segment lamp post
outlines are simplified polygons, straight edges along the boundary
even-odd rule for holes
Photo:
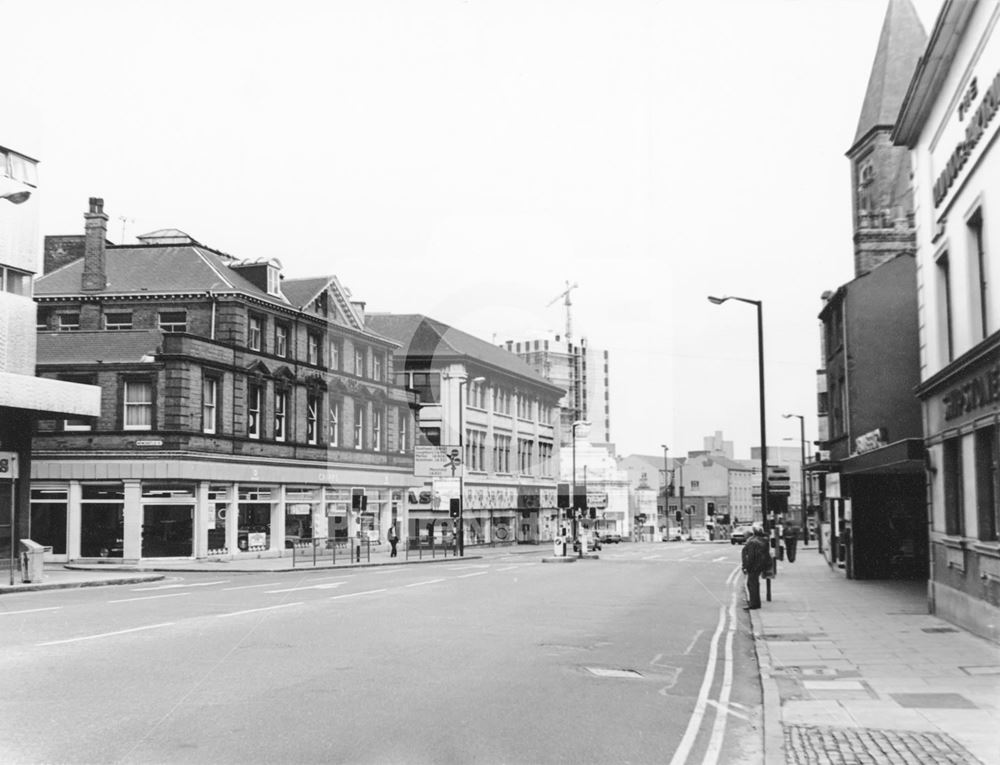
[[[14,192],[0,195],[0,199],[6,200],[15,205],[20,204],[26,201],[30,198],[32,192],[25,190]]]
[[[670,538],[669,500],[668,489],[669,491],[668,476],[669,472],[668,453],[669,447],[665,445],[661,445],[664,456],[664,471],[663,490],[664,504],[663,504],[666,534],[668,541]]]
[[[806,475],[805,470],[806,450],[806,446],[804,426],[804,416],[790,413],[781,415],[786,419],[795,417],[799,419],[800,423],[800,436],[801,456],[800,479],[800,513],[801,525],[803,536],[803,543],[808,542],[808,536],[806,490]]]
[[[726,296],[720,297],[708,296],[708,300],[715,305],[720,305],[729,300],[734,300],[756,306],[757,316],[758,362],[759,394],[759,422],[761,449],[761,503],[763,526],[766,537],[770,537],[771,526],[768,511],[767,439],[766,434],[765,382],[763,340],[762,301],[734,296]],[[766,600],[771,602],[771,578],[766,578]],[[773,564],[776,573],[776,558]],[[778,542],[774,540],[775,548]]]
[[[578,426],[590,426],[591,422],[583,420],[575,420],[572,424],[571,428],[572,438],[572,500],[571,504],[573,509],[573,540],[578,539],[578,529],[577,525],[578,521],[577,515],[578,511],[577,504],[576,475],[576,431]],[[583,546],[581,542],[580,549],[582,554]]]
[[[465,402],[462,395],[463,387],[471,380],[465,375],[459,379],[458,386],[459,421],[459,454],[462,460],[461,469],[459,473],[459,514],[455,522],[456,526],[456,543],[459,556],[464,558],[464,474],[465,468],[464,439],[464,416]],[[471,379],[473,383],[480,384],[485,381],[485,377],[479,376]]]

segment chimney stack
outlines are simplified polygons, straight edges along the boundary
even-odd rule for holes
[[[89,212],[85,213],[85,232],[84,267],[81,286],[83,290],[102,290],[107,286],[106,263],[105,252],[108,216],[103,212],[103,198],[89,198]]]

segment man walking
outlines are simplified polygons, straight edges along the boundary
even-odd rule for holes
[[[387,537],[391,547],[390,557],[392,558],[397,557],[397,546],[399,538],[394,525],[390,527]]]
[[[746,589],[748,601],[747,609],[757,609],[761,608],[760,585],[760,576],[771,569],[771,558],[767,540],[765,537],[763,528],[758,524],[754,524],[752,534],[744,545],[742,552],[742,569],[746,576]]]
[[[799,532],[799,528],[793,521],[784,526],[783,536],[785,544],[787,558],[789,562],[795,562],[796,558],[796,551]]]

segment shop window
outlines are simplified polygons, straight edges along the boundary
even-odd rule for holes
[[[954,536],[964,536],[962,469],[961,438],[957,437],[944,441],[943,446],[943,479],[945,522],[945,533]]]
[[[123,421],[125,430],[148,430],[152,429],[153,396],[152,391],[152,383],[148,380],[125,380],[123,387]]]
[[[51,546],[53,554],[66,555],[68,498],[68,490],[64,488],[32,488],[30,499],[29,538],[42,545]]]
[[[224,554],[228,552],[226,530],[229,519],[231,496],[231,487],[221,483],[220,485],[210,485],[208,494],[209,508],[212,515],[208,520],[206,531],[207,535],[207,544],[206,548],[209,555],[216,554]]]
[[[81,488],[81,556],[87,558],[122,558],[124,550],[124,492],[121,484],[84,484]]]
[[[978,514],[978,538],[983,541],[1000,541],[998,533],[1000,526],[1000,471],[998,471],[998,433],[1000,429],[995,426],[978,429],[975,434],[977,506]]]

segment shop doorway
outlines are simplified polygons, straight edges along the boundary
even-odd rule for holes
[[[156,504],[143,507],[143,519],[141,557],[189,557],[193,555],[193,520],[194,506],[190,504]]]

